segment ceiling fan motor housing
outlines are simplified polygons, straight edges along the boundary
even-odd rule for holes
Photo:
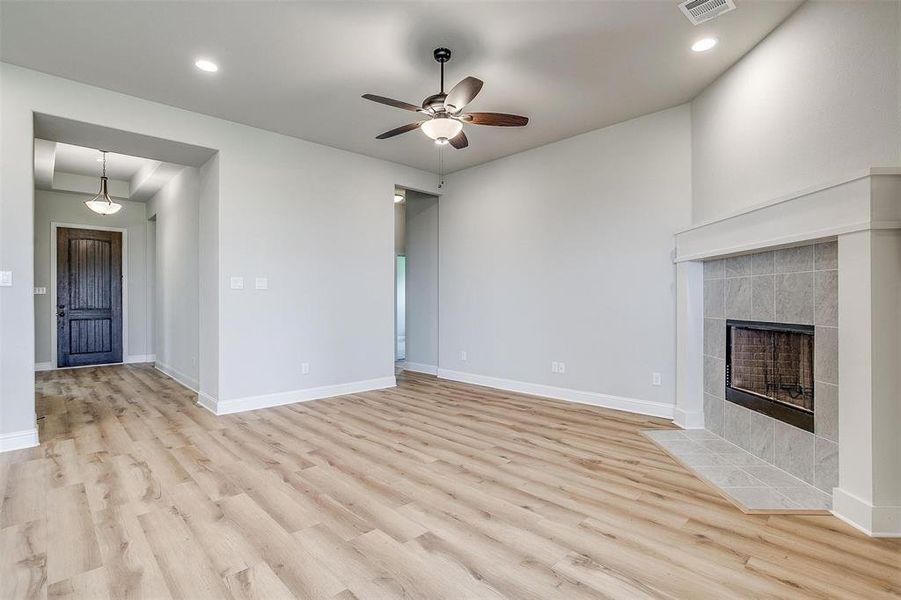
[[[432,112],[433,113],[440,113],[445,111],[444,101],[448,94],[440,93],[428,97],[423,101],[422,106],[423,108]]]
[[[448,62],[451,57],[451,51],[447,48],[442,47],[434,49],[433,55],[436,61],[440,63]]]

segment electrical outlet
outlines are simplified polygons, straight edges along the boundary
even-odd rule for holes
[[[551,361],[551,372],[554,373],[558,373],[559,371],[559,363],[555,361]]]
[[[467,352],[465,351],[461,351],[461,360],[463,361],[467,361]]]
[[[661,373],[657,372],[653,372],[652,375],[652,385],[657,386],[661,386],[662,384],[662,378]]]
[[[303,362],[305,363],[301,363],[301,373],[305,375],[310,373],[310,367],[309,363]]]
[[[230,277],[230,288],[234,290],[244,289],[244,277]]]
[[[0,271],[0,286],[4,286],[7,287],[12,286],[12,271]]]

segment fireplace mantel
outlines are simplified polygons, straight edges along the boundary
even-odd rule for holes
[[[901,227],[901,168],[872,168],[854,176],[778,198],[731,215],[694,225],[674,234],[674,257],[677,275],[676,296],[677,307],[676,402],[674,421],[683,428],[703,428],[703,260],[838,239],[839,441],[839,485],[833,489],[833,511],[836,516],[873,536],[901,537],[901,455],[897,441],[901,424]]]
[[[721,257],[818,241],[857,231],[901,228],[901,168],[873,168],[852,177],[811,188],[770,201],[724,217],[697,224],[679,231],[675,235],[675,263]]]

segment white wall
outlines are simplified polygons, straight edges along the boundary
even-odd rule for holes
[[[888,1],[848,2],[809,1],[692,102],[694,221],[698,222],[723,215],[803,189],[847,177],[872,166],[901,166],[901,3]]]
[[[220,285],[219,232],[220,223],[219,216],[220,177],[218,153],[198,169],[199,200],[198,213],[199,226],[198,237],[198,291],[199,301],[198,332],[199,337],[198,353],[199,393],[207,399],[209,407],[219,396],[219,376],[220,358],[219,345]]]
[[[147,204],[147,217],[156,219],[155,256],[156,273],[155,280],[154,315],[156,350],[156,362],[159,368],[193,389],[199,389],[199,211],[200,186],[198,169],[186,167],[157,193]]]
[[[222,400],[283,391],[289,396],[305,388],[393,377],[393,193],[396,186],[433,190],[435,176],[414,169],[131,97],[5,64],[0,64],[0,173],[0,269],[13,271],[14,286],[0,288],[0,434],[34,430],[33,172],[33,112],[42,113],[218,150],[218,161],[206,173],[218,182],[217,234],[201,229],[201,297],[218,309],[217,335],[203,336],[217,348],[217,357],[206,356],[200,346],[200,386],[205,389],[204,376],[220,378],[207,386]],[[228,276],[269,276],[269,291],[229,290]],[[215,289],[205,290],[204,264],[215,264]],[[299,362],[310,362],[312,372],[302,376]]]
[[[47,288],[47,295],[34,295],[35,363],[50,363],[52,354],[51,332],[56,325],[56,319],[51,308],[51,262],[57,259],[51,255],[51,222],[92,226],[120,227],[126,229],[127,257],[127,278],[126,282],[127,310],[127,323],[123,323],[127,347],[123,348],[123,359],[129,361],[152,354],[152,317],[148,297],[148,290],[152,284],[152,271],[148,271],[147,232],[144,203],[121,201],[123,209],[114,215],[102,216],[91,211],[82,204],[94,196],[78,193],[35,190],[34,219],[34,286]]]
[[[673,232],[690,222],[691,198],[690,109],[684,105],[452,174],[440,202],[440,369],[673,405],[674,399],[674,270],[671,257]],[[567,372],[557,375],[550,372],[551,361],[564,361]],[[662,387],[651,386],[652,372],[662,372]],[[469,359],[461,361],[461,351],[466,351]]]
[[[437,197],[413,191],[406,191],[405,227],[406,251],[406,362],[436,368],[438,364],[438,314],[439,292],[438,286],[439,220],[439,202]]]

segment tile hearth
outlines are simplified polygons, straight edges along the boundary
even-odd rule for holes
[[[726,498],[745,512],[784,513],[817,513],[828,514],[831,508],[831,497],[815,487],[768,463],[712,432],[700,430],[646,430],[641,433],[659,446],[678,462],[714,487]]]

